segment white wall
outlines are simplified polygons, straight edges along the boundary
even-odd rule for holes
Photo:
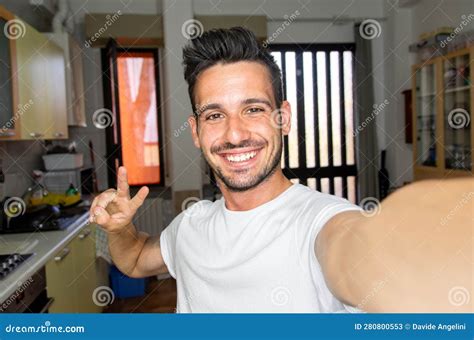
[[[413,37],[416,38],[422,33],[432,31],[439,27],[445,26],[456,27],[460,25],[462,20],[462,16],[467,16],[470,14],[474,14],[474,0],[453,0],[445,1],[421,0],[413,9]],[[474,21],[472,21],[462,30],[470,30],[474,29]]]
[[[379,84],[379,90],[383,91],[383,95],[390,103],[380,116],[381,120],[377,122],[379,134],[383,136],[383,144],[380,144],[380,149],[387,149],[387,166],[392,186],[398,186],[407,181],[411,181],[413,177],[412,162],[412,146],[405,143],[405,134],[404,99],[401,91],[411,88],[411,66],[413,62],[413,57],[408,51],[408,46],[413,42],[412,31],[412,10],[403,8],[393,8],[386,2],[387,20],[384,26],[383,64],[381,69],[384,73],[384,82]]]

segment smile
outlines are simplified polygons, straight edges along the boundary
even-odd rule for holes
[[[257,151],[254,151],[245,153],[237,154],[229,154],[225,156],[228,161],[236,163],[239,162],[243,162],[253,158],[257,155]]]
[[[244,166],[248,166],[254,162],[258,155],[261,150],[262,149],[244,150],[231,150],[234,152],[224,152],[219,154],[227,163],[233,166],[237,166],[239,167]]]

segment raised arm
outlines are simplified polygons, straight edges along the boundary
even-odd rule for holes
[[[473,282],[474,255],[473,251],[474,223],[474,179],[466,179],[421,181],[403,188],[389,196],[379,207],[379,213],[370,217],[358,212],[347,212],[337,215],[328,222],[318,236],[315,245],[315,250],[328,285],[336,297],[347,304],[358,307],[369,312],[425,312],[472,313],[474,296]]]
[[[162,256],[159,241],[159,235],[155,236],[151,236],[142,232],[138,232],[132,222],[133,217],[138,209],[143,203],[149,191],[147,187],[142,187],[134,197],[130,198],[129,188],[126,170],[124,167],[119,167],[117,177],[117,189],[109,189],[104,192],[95,198],[90,210],[90,218],[91,222],[95,222],[104,228],[108,234],[108,240],[110,252],[115,265],[125,274],[131,277],[145,277],[168,272]]]

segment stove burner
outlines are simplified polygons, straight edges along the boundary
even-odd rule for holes
[[[6,254],[0,255],[0,280],[4,279],[6,276],[12,272],[20,265],[30,257],[34,254],[20,254],[16,253],[14,254]]]

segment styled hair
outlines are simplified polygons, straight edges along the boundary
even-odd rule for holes
[[[242,27],[235,27],[228,29],[215,29],[203,32],[203,34],[192,39],[188,43],[183,49],[184,77],[188,84],[188,90],[193,110],[196,114],[196,109],[194,98],[194,90],[198,76],[207,69],[215,65],[233,63],[243,61],[254,61],[266,66],[269,72],[277,108],[280,108],[283,100],[283,92],[282,87],[281,72],[273,57],[266,48],[260,45],[252,31]]]

